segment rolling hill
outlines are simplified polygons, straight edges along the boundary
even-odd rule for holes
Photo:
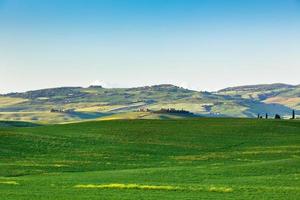
[[[0,127],[0,199],[10,200],[73,199],[131,199],[234,199],[299,199],[300,191],[300,125],[299,121],[282,120],[231,119],[225,118],[200,118],[195,119],[169,120],[121,120],[99,121],[31,127]]]
[[[73,122],[85,120],[106,119],[111,119],[154,118],[169,118],[188,117],[183,115],[179,116],[172,113],[164,114],[152,113],[161,109],[168,109],[185,110],[193,113],[197,116],[224,117],[256,117],[258,113],[262,114],[267,113],[271,116],[278,114],[285,116],[290,116],[293,109],[300,110],[300,86],[295,86],[283,84],[257,85],[228,88],[215,92],[201,92],[187,89],[168,84],[150,86],[131,88],[104,88],[100,86],[91,86],[87,88],[79,87],[67,87],[44,89],[31,91],[20,93],[12,93],[0,95],[0,120],[30,121],[33,122],[52,123]]]
[[[255,85],[245,86],[226,88],[219,91],[217,93],[222,95],[226,95],[237,98],[240,97],[246,99],[252,99],[260,101],[269,104],[278,104],[286,106],[293,109],[298,110],[300,109],[300,85],[295,85],[297,86],[285,84],[276,83],[278,84],[273,84]]]

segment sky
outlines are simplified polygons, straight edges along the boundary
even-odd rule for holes
[[[0,0],[0,93],[15,92],[44,88],[64,86],[88,86],[92,84],[99,84],[105,87],[132,87],[168,83],[196,90],[215,91],[224,87],[250,84],[282,82],[292,84],[300,84],[300,0],[294,0],[111,0]]]

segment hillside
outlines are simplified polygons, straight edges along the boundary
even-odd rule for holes
[[[0,96],[0,120],[30,121],[34,122],[51,123],[72,122],[86,120],[107,119],[114,115],[121,116],[125,119],[130,118],[125,116],[140,116],[134,112],[145,110],[150,110],[150,113],[143,113],[150,118],[161,118],[151,112],[163,109],[168,109],[173,108],[177,110],[185,110],[193,113],[198,116],[225,117],[256,117],[258,113],[262,114],[267,113],[271,116],[278,114],[285,116],[290,116],[293,109],[299,110],[300,104],[300,86],[294,86],[283,84],[244,86],[224,89],[214,93],[210,92],[202,92],[190,90],[167,84],[132,88],[104,88],[100,86],[91,86],[87,88],[77,87],[66,87],[45,89],[18,93],[5,94]],[[170,114],[167,118],[173,118]]]
[[[12,200],[21,199],[75,199],[171,199],[298,199],[300,192],[299,186],[300,182],[300,121],[241,119],[203,118],[201,119],[171,120],[134,120],[89,122],[70,124],[20,128],[0,127],[0,199]]]
[[[300,85],[295,86],[291,85],[283,84],[266,84],[264,85],[257,85],[243,86],[227,88],[221,90],[216,93],[222,95],[227,95],[236,98],[240,97],[246,99],[252,99],[257,100],[263,102],[267,104],[280,104],[296,110],[300,110]]]
[[[231,87],[220,90],[216,93],[221,94],[233,96],[238,96],[249,99],[264,100],[268,98],[276,96],[286,92],[293,91],[297,88],[296,86],[278,83],[276,84],[271,84],[251,85],[241,86],[235,87]]]

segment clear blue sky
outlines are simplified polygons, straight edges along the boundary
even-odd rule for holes
[[[170,83],[198,90],[215,90],[229,86],[247,84],[281,82],[300,84],[300,0],[294,0],[25,0],[0,0],[0,93],[58,86],[86,86],[92,83],[99,83],[109,87],[126,87]]]

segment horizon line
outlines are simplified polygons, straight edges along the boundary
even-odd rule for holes
[[[100,84],[92,84],[85,86],[72,85],[47,87],[41,88],[31,89],[19,91],[13,91],[4,93],[0,93],[0,95],[4,95],[16,93],[22,93],[34,91],[51,89],[60,88],[82,88],[97,87],[101,87],[104,89],[122,89],[137,88],[150,87],[167,85],[171,86],[175,86],[175,87],[187,89],[192,91],[203,92],[208,92],[212,93],[217,92],[221,90],[232,88],[250,86],[269,85],[274,85],[278,84],[296,87],[300,85],[300,84],[292,84],[280,82],[274,82],[272,83],[266,83],[248,84],[236,85],[224,87],[217,90],[212,91],[208,90],[199,90],[188,87],[186,87],[171,83],[164,83],[154,84],[135,86],[127,86],[121,87],[123,86],[118,86],[114,87],[104,86]]]

